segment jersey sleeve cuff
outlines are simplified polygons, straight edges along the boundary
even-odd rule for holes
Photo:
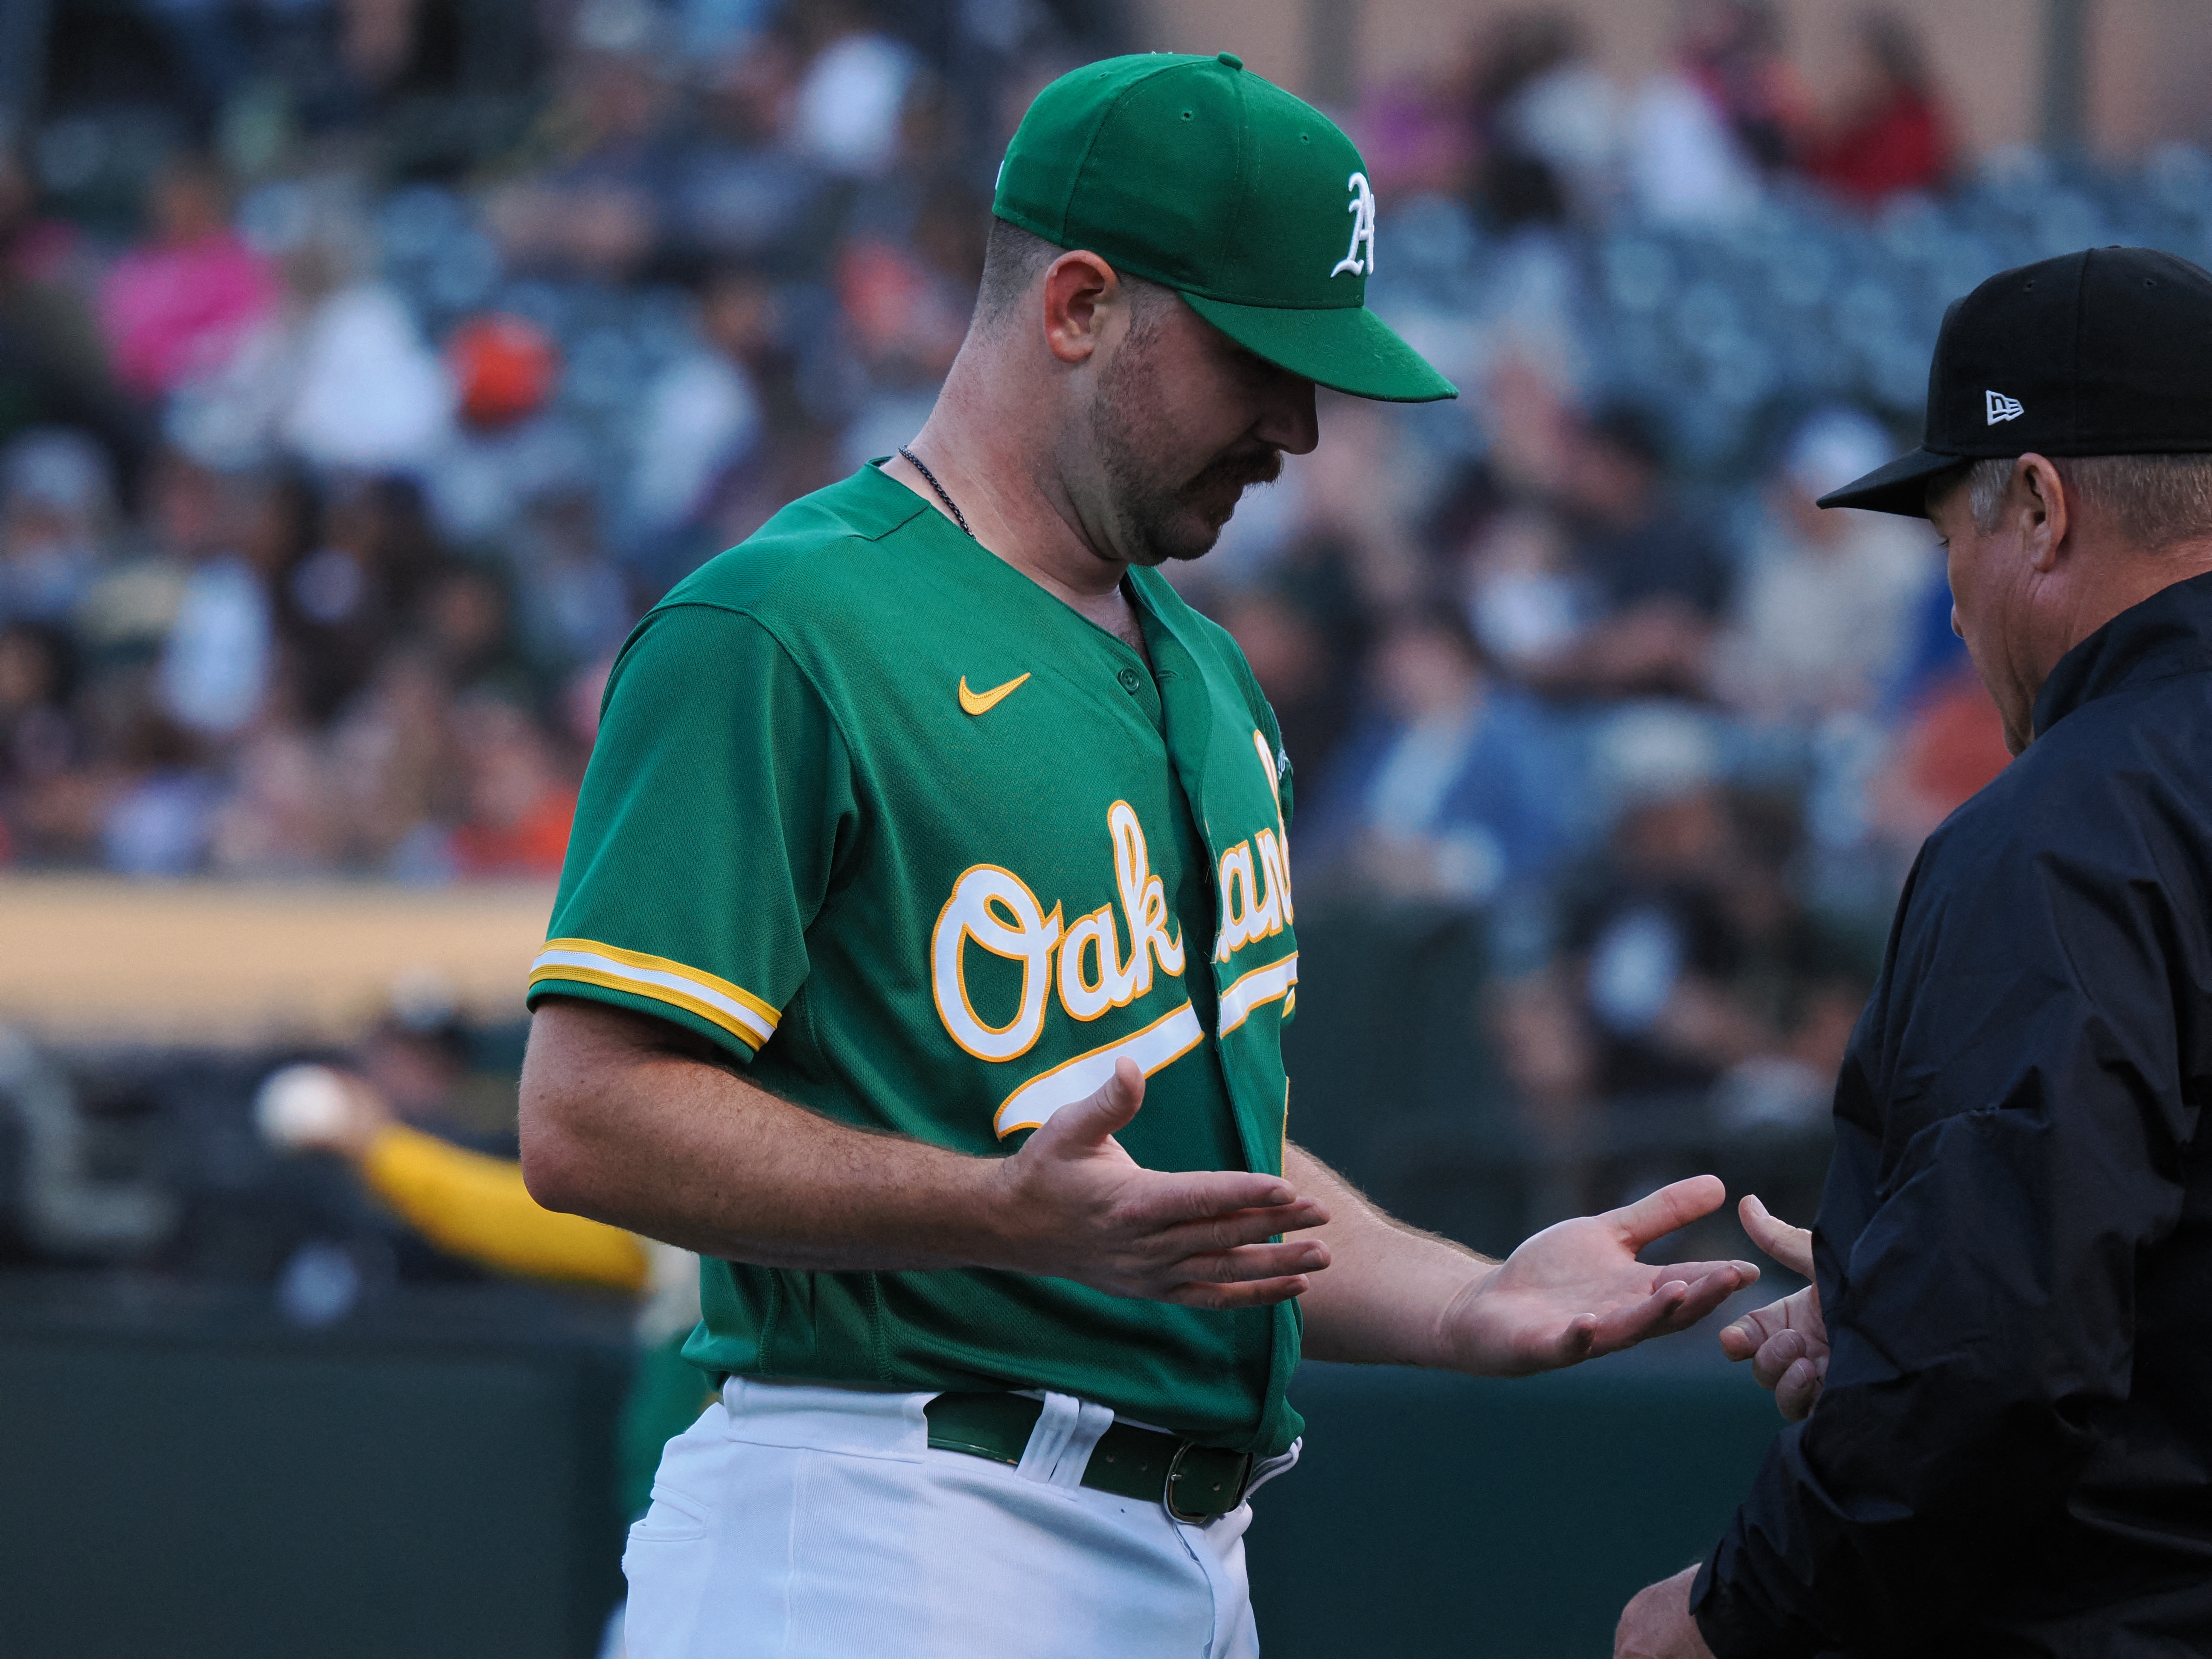
[[[781,1016],[770,1004],[732,982],[675,961],[588,939],[567,938],[549,939],[531,968],[526,1000],[532,1009],[544,994],[570,994],[628,1006],[665,1018],[673,1018],[750,1058],[774,1033]]]

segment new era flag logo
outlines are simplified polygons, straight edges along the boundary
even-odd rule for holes
[[[2024,412],[2023,405],[2017,400],[1991,390],[1985,392],[1986,424],[1993,426],[2021,416]]]

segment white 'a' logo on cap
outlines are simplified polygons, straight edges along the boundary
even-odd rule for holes
[[[1362,172],[1351,173],[1346,184],[1352,194],[1347,207],[1354,220],[1349,248],[1346,256],[1337,263],[1330,273],[1331,276],[1348,273],[1358,276],[1371,273],[1375,266],[1375,198],[1370,184]]]
[[[1985,393],[1985,423],[1991,426],[2020,417],[2025,411],[2021,402],[1989,389]]]

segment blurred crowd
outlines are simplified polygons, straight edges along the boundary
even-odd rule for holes
[[[611,656],[640,613],[696,563],[916,430],[960,340],[979,272],[995,160],[1035,89],[1077,62],[1147,44],[1139,9],[1050,0],[149,0],[99,7],[52,7],[42,103],[0,158],[0,864],[156,876],[362,875],[420,883],[556,872]],[[2199,255],[2212,239],[2212,165],[2180,150],[2123,173],[2023,154],[1963,166],[1906,13],[1869,10],[1820,84],[1795,70],[1772,3],[1690,0],[1671,58],[1624,87],[1565,12],[1512,12],[1339,113],[1362,143],[1382,208],[1372,301],[1463,386],[1456,405],[1407,410],[1324,398],[1322,447],[1244,503],[1214,554],[1172,576],[1238,637],[1280,715],[1295,776],[1301,896],[1320,917],[1428,907],[1477,921],[1491,966],[1480,1006],[1516,1093],[1566,1119],[1589,1099],[1711,1089],[1744,1123],[1817,1113],[1918,838],[2005,763],[1995,718],[1951,634],[1941,558],[1923,524],[1810,507],[1910,437],[1941,305],[2003,264],[2121,235]]]

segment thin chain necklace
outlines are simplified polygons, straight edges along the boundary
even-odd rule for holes
[[[957,504],[928,467],[908,447],[901,446],[896,453],[913,465],[939,498],[963,532],[974,539],[975,534]]]

